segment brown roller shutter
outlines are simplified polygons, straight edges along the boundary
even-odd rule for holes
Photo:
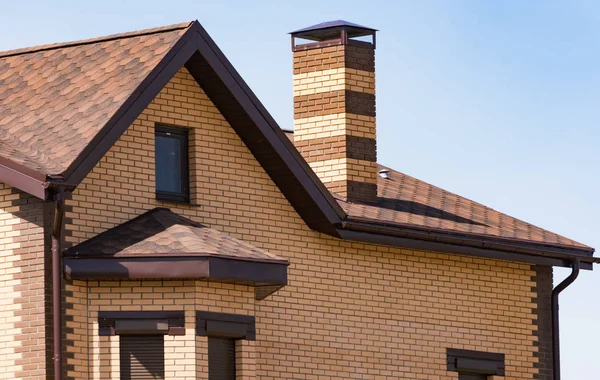
[[[235,359],[235,340],[226,338],[209,337],[208,342],[209,380],[235,380],[236,376]]]
[[[473,374],[459,374],[459,380],[486,380],[488,379],[488,375]]]
[[[120,380],[149,380],[164,379],[164,335],[120,335]]]

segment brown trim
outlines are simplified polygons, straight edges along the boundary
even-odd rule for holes
[[[184,311],[98,311],[98,335],[103,336],[119,335],[120,333],[127,334],[157,334],[180,335],[185,335],[185,315]]]
[[[408,233],[413,237],[421,237],[427,240],[444,239],[449,238],[453,240],[472,241],[479,246],[502,246],[509,250],[514,250],[520,252],[546,254],[559,253],[591,258],[594,252],[593,248],[576,247],[559,244],[552,244],[548,243],[527,241],[523,240],[497,236],[476,234],[467,232],[447,230],[441,228],[420,226],[397,222],[389,222],[353,216],[342,222],[342,228],[355,229],[363,230],[368,229],[371,233],[375,229],[381,233],[388,234]]]
[[[111,279],[200,279],[205,278],[222,282],[238,282],[247,283],[258,286],[268,285],[283,286],[287,284],[287,262],[261,262],[229,258],[205,256],[195,257],[168,256],[170,257],[144,257],[72,258],[66,257],[64,261],[65,277],[70,280]]]
[[[46,181],[46,175],[25,167],[5,158],[0,157],[0,181],[32,195],[43,200],[48,200],[48,193],[47,189],[48,185]]]
[[[53,342],[53,354],[54,380],[61,380],[63,377],[63,331],[62,306],[62,295],[63,265],[61,261],[61,243],[63,239],[62,234],[64,227],[64,213],[65,195],[64,188],[59,187],[56,196],[53,224],[52,225],[51,245],[52,271],[52,320]]]
[[[203,311],[196,311],[196,336],[223,337],[237,339],[256,340],[255,316],[253,316]]]
[[[363,231],[340,229],[339,231],[341,239],[393,246],[411,249],[456,254],[509,261],[522,262],[526,263],[552,266],[569,267],[574,254],[556,254],[552,256],[543,255],[543,253],[534,254],[524,253],[519,253],[508,250],[502,250],[491,247],[485,243],[480,243],[479,247],[465,245],[464,239],[457,239],[452,243],[439,241],[423,240],[423,237],[409,237],[403,236],[385,235],[380,232],[374,233]],[[582,257],[581,269],[585,269],[592,270],[592,265],[593,257],[587,257],[588,261],[584,262]]]

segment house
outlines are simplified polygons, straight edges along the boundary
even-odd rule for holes
[[[434,379],[559,379],[557,300],[559,292],[596,261],[593,249],[376,163],[374,29],[338,20],[292,32],[295,132],[283,132],[199,23],[194,22],[76,42],[35,47],[0,53],[0,300],[0,377],[24,379]],[[552,291],[552,267],[572,267],[572,275]]]

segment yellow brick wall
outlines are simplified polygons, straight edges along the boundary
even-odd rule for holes
[[[340,90],[349,90],[368,93],[375,94],[375,73],[363,70],[359,70],[346,67],[339,67],[341,68],[314,71],[295,74],[293,77],[293,82],[294,96],[312,95],[316,93]]]
[[[119,355],[119,336],[98,336],[98,311],[185,311],[185,336],[165,336],[165,379],[170,380],[192,380],[206,378],[204,358],[207,354],[207,337],[196,337],[196,310],[247,315],[255,315],[254,291],[250,286],[216,283],[203,280],[170,281],[152,280],[142,281],[76,281],[67,283],[66,302],[74,306],[67,310],[65,342],[67,351],[66,361],[68,379],[118,380],[120,376]],[[244,347],[240,347],[240,373],[253,373],[255,365],[254,348],[252,344],[244,343]]]
[[[45,259],[44,222],[44,213],[45,207],[42,201],[0,182],[0,379],[45,379],[48,366],[46,359],[46,349],[45,310],[48,294],[44,286],[48,267]]]
[[[458,375],[446,371],[445,349],[449,347],[506,353],[507,379],[534,379],[535,348],[532,279],[534,272],[528,265],[341,241],[309,230],[251,154],[186,70],[182,69],[132,125],[77,189],[68,203],[67,241],[76,244],[157,206],[167,206],[178,213],[279,255],[289,260],[289,285],[263,301],[257,301],[249,310],[250,301],[240,301],[237,307],[257,317],[257,341],[247,345],[255,348],[255,362],[244,365],[246,378],[281,379],[332,378],[336,379],[393,378],[422,379],[456,379]],[[163,123],[190,128],[191,205],[165,203],[154,200],[154,123]],[[122,299],[123,294],[138,297],[131,285],[112,283],[105,286],[89,286],[89,316],[104,306],[135,308],[164,307],[158,300],[149,300],[144,304]],[[205,343],[197,337],[195,368],[201,374],[205,369]],[[91,331],[94,347],[89,354],[93,368],[98,368],[100,339]],[[170,302],[171,293],[163,292],[159,300]],[[212,299],[210,307],[216,308],[222,301]],[[200,305],[186,304],[186,310],[194,310]],[[205,291],[205,286],[197,284],[195,292]],[[104,350],[105,355],[113,355],[114,344],[113,348]],[[125,292],[113,294],[122,286],[126,288]],[[238,302],[228,297],[228,306]]]

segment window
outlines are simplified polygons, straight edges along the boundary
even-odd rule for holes
[[[236,376],[236,340],[242,339],[251,340],[255,340],[255,318],[250,316],[210,312],[204,312],[198,311],[196,318],[196,332],[198,336],[208,336],[208,356],[209,380],[235,380]]]
[[[120,380],[149,380],[164,379],[164,335],[121,335],[119,344],[120,354]]]
[[[447,349],[447,367],[448,371],[455,371],[459,373],[459,380],[479,380],[486,379],[490,375],[504,376],[505,370],[505,361],[504,354],[454,349]]]
[[[155,164],[156,198],[159,200],[181,202],[189,202],[188,147],[188,130],[181,128],[174,128],[161,126],[157,126],[155,130]]]
[[[463,373],[459,373],[459,380],[487,380],[488,378],[488,376],[487,375],[469,374]]]
[[[208,342],[209,380],[235,380],[236,376],[236,362],[235,340],[230,338],[213,337],[209,337]]]
[[[112,336],[119,335],[119,352],[120,380],[160,380],[165,378],[165,362],[164,335],[185,335],[184,320],[184,312],[180,311],[118,311],[110,312],[100,311],[98,315],[98,333],[102,336]]]

